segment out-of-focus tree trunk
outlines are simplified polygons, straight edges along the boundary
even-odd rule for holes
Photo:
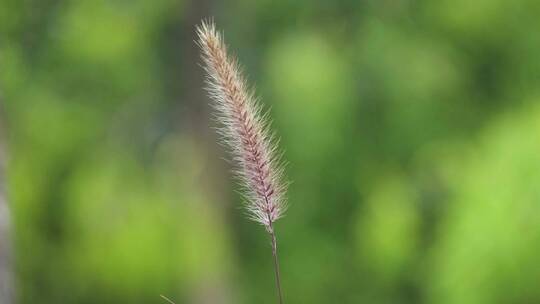
[[[187,121],[190,129],[198,140],[201,146],[207,146],[214,142],[213,131],[208,129],[208,113],[204,112],[210,110],[203,88],[204,73],[200,65],[200,56],[199,49],[195,43],[197,39],[195,28],[202,20],[213,17],[210,12],[216,1],[211,0],[190,0],[185,7],[185,15],[177,25],[179,46],[181,55],[179,65],[175,70],[179,74],[170,76],[177,81],[181,79],[176,95],[178,99],[184,101],[183,105],[190,103],[187,108],[191,109],[188,115],[184,115],[182,121]],[[199,278],[194,284],[187,297],[187,303],[208,304],[206,303],[219,304],[234,303],[234,295],[229,291],[233,288],[228,283],[227,275],[223,273],[214,273],[205,278]],[[208,171],[208,176],[202,179],[207,181],[213,179],[216,172]],[[218,167],[221,162],[211,167]],[[217,155],[213,159],[220,159]],[[175,52],[174,56],[179,57]]]
[[[6,187],[6,174],[5,176],[6,158],[5,136],[4,127],[2,105],[0,99],[0,304],[12,304],[14,301],[14,292],[12,276],[12,259],[11,252],[10,223],[11,223],[9,207],[7,202]]]

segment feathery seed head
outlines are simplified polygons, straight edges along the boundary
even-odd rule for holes
[[[246,81],[236,60],[228,55],[222,35],[216,31],[214,22],[204,22],[197,27],[198,43],[202,51],[202,58],[207,76],[207,91],[213,101],[212,105],[216,111],[220,127],[219,131],[230,150],[236,167],[235,172],[243,187],[247,210],[250,218],[264,225],[269,232],[273,231],[273,223],[282,216],[286,208],[286,204],[284,196],[286,185],[283,181],[283,167],[280,161],[276,141],[270,129],[267,115],[262,113],[261,107],[254,96],[254,92],[249,90]]]

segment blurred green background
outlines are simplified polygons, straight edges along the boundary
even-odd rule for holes
[[[157,0],[0,0],[0,90],[3,145],[8,154],[4,182],[11,213],[12,268],[17,304],[88,303],[163,303],[160,293],[179,303],[276,303],[270,246],[263,228],[245,219],[223,148],[218,145],[204,84],[193,27],[203,18],[213,16],[270,111],[288,162],[287,177],[291,180],[288,215],[277,224],[285,303],[431,303],[435,304],[540,303],[540,2],[533,0],[352,1],[262,0],[207,1]]]

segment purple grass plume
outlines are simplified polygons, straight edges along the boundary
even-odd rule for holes
[[[279,303],[283,303],[281,289],[274,224],[284,213],[286,209],[285,193],[287,184],[283,180],[283,169],[277,147],[277,141],[270,129],[268,115],[264,113],[254,94],[254,90],[249,89],[238,62],[228,54],[222,35],[217,31],[213,22],[203,22],[197,27],[198,43],[202,52],[202,58],[207,76],[206,88],[213,102],[212,104],[217,114],[217,120],[220,124],[219,131],[223,138],[225,144],[229,147],[235,167],[234,173],[239,178],[249,217],[264,226],[271,239]]]

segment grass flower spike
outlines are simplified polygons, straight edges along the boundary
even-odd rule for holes
[[[213,106],[217,113],[217,119],[220,124],[220,132],[226,144],[230,149],[235,166],[235,172],[241,183],[246,201],[247,210],[250,217],[264,226],[270,235],[271,239],[279,301],[282,304],[279,269],[277,257],[277,245],[274,228],[275,221],[282,217],[286,208],[284,194],[287,187],[282,178],[283,172],[278,153],[276,140],[269,128],[268,116],[264,114],[254,95],[253,90],[249,90],[246,81],[236,60],[228,55],[222,35],[216,31],[214,24],[210,22],[204,22],[197,28],[198,38],[198,43],[202,51],[202,57],[207,75],[207,89],[213,101]]]

